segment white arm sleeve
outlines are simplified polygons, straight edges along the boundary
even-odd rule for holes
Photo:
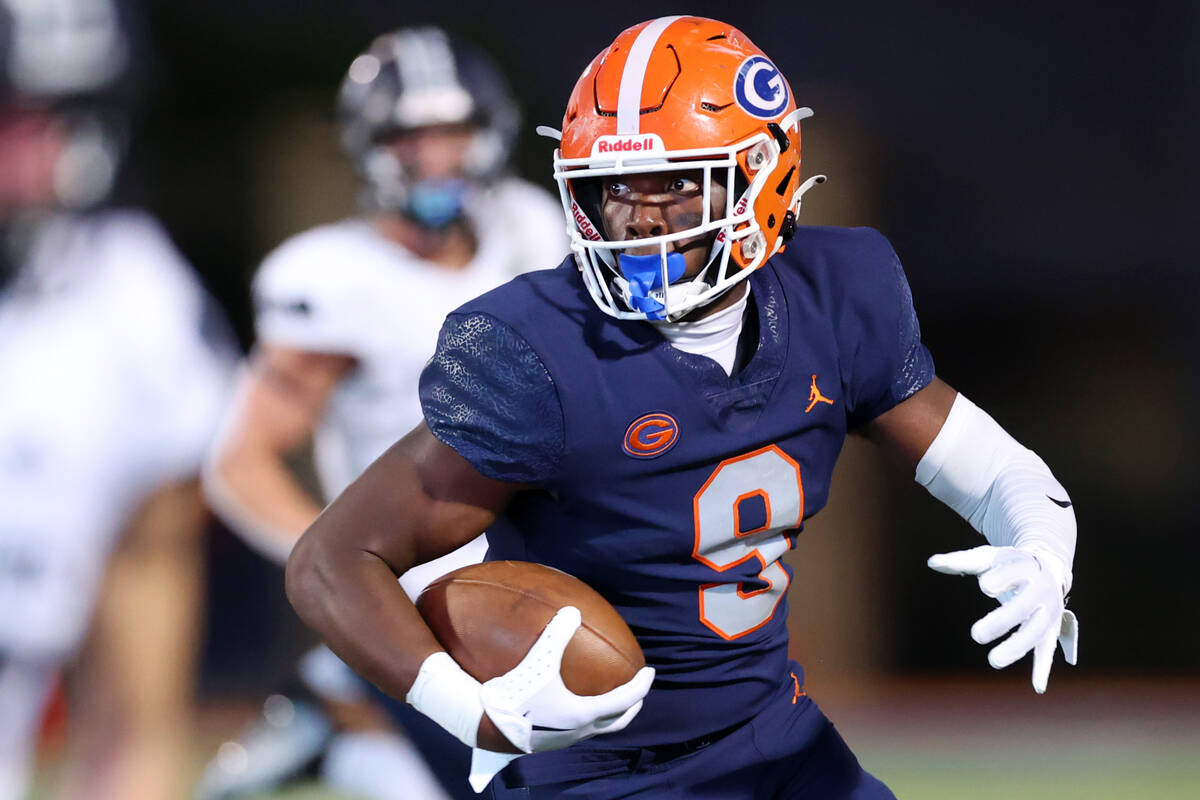
[[[986,413],[959,393],[942,428],[916,468],[916,481],[963,517],[993,545],[1014,547],[1034,553],[1059,578],[1064,594],[1070,589],[1076,538],[1076,520],[1069,496],[1042,459],[1011,437]]]

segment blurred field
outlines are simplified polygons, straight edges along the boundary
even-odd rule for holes
[[[939,800],[944,798],[1058,800],[1113,798],[1198,798],[1200,788],[1200,685],[1167,681],[1076,682],[1060,665],[1045,696],[1034,695],[1022,673],[961,682],[941,682],[931,679],[874,688],[867,703],[836,695],[824,704],[866,767],[888,783],[900,798]]]
[[[1029,687],[1024,672],[957,680],[919,679],[809,688],[834,721],[866,767],[890,785],[899,798],[922,800],[1124,800],[1131,797],[1179,800],[1200,798],[1200,682],[1160,679],[1081,682],[1059,665],[1046,695],[1038,698]],[[342,800],[340,796],[310,785],[267,796],[261,800]],[[221,720],[209,717],[209,725],[222,726]],[[219,738],[222,731],[210,729]]]

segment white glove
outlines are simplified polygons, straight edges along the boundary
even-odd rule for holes
[[[596,735],[623,730],[638,713],[654,679],[654,668],[644,667],[628,682],[598,696],[579,696],[567,689],[561,678],[561,662],[565,648],[581,624],[581,614],[575,606],[565,606],[556,613],[522,661],[508,673],[485,682],[480,690],[480,699],[486,714],[511,743],[526,754],[564,748]],[[475,748],[473,752],[470,781],[477,792],[482,790],[496,773],[519,755],[493,752]]]
[[[580,696],[566,689],[560,673],[564,650],[582,623],[578,608],[566,605],[557,612],[519,664],[507,673],[480,684],[468,675],[443,652],[432,654],[423,666],[406,700],[473,748],[470,782],[477,793],[483,790],[494,775],[521,754],[498,753],[476,748],[476,730],[483,712],[487,714],[500,732],[524,754],[564,748],[595,735],[623,730],[640,710],[654,678],[654,668],[643,667],[630,681],[598,696]]]
[[[993,668],[1001,669],[1017,661],[1032,649],[1033,653],[1032,685],[1039,695],[1046,690],[1056,642],[1061,644],[1066,662],[1073,665],[1077,662],[1078,623],[1074,613],[1065,609],[1066,566],[1052,554],[1016,548],[985,545],[966,550],[929,557],[928,566],[945,574],[978,575],[979,586],[983,593],[1000,601],[1001,605],[976,622],[971,629],[972,639],[981,644],[988,644],[1018,625],[1017,631],[989,652],[988,660]]]
[[[579,696],[567,689],[562,680],[560,668],[565,648],[581,624],[580,612],[575,606],[565,606],[557,612],[522,661],[512,671],[483,683],[480,696],[485,711],[499,730],[517,747],[525,753],[561,749],[598,734],[623,730],[638,712],[654,678],[654,668],[643,667],[630,681],[603,694],[594,696]]]

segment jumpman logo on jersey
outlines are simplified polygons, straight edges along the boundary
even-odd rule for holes
[[[832,405],[834,400],[824,396],[816,385],[817,375],[813,373],[808,405],[805,410],[805,414],[811,412],[817,403],[821,402]]]

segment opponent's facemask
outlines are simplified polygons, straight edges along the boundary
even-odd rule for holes
[[[36,109],[53,117],[65,135],[64,149],[54,166],[54,202],[65,208],[85,208],[105,200],[112,188],[128,138],[128,119],[141,93],[134,67],[142,53],[130,33],[128,8],[116,0],[57,0],[51,3],[34,0],[0,0],[0,109]]]
[[[338,108],[343,148],[352,159],[366,184],[365,206],[399,212],[428,227],[441,228],[460,217],[470,186],[489,183],[503,172],[515,137],[519,114],[504,79],[488,60],[437,28],[401,29],[377,38],[368,50],[353,61],[339,91]],[[417,129],[459,124],[471,125],[475,129],[463,156],[463,179],[425,178],[406,168],[388,146],[389,141]]]
[[[571,235],[571,245],[591,296],[605,313],[618,318],[673,320],[717,298],[781,250],[794,231],[802,194],[824,176],[800,183],[800,120],[812,114],[808,108],[797,108],[788,83],[769,59],[739,30],[723,23],[696,17],[662,17],[627,29],[582,72],[568,103],[561,133],[542,127],[538,132],[561,139],[554,156],[554,172]],[[697,169],[702,177],[703,216],[696,226],[655,236],[619,240],[604,233],[596,184],[609,176]],[[713,237],[707,264],[696,276],[682,279],[682,257],[673,250],[678,242],[703,236]],[[725,204],[714,212],[712,200],[714,181],[726,188]],[[624,251],[656,247],[658,255],[637,257]]]

